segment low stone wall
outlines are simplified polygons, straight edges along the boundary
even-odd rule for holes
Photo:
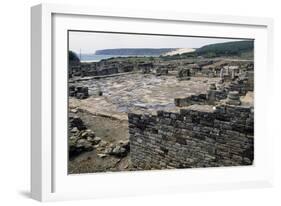
[[[179,107],[188,106],[194,104],[206,104],[207,99],[207,95],[205,94],[201,94],[197,95],[191,95],[187,97],[183,98],[175,98],[174,100],[174,104]]]
[[[222,166],[251,165],[253,162],[253,151],[254,143],[253,139],[254,127],[254,117],[253,112],[250,107],[232,106],[217,106],[215,110],[211,106],[205,105],[193,105],[186,109],[181,109],[179,113],[159,111],[157,115],[151,115],[128,113],[131,154],[131,160],[134,167],[142,169],[179,168],[210,167]]]
[[[191,95],[187,97],[183,98],[175,98],[174,101],[175,105],[179,107],[184,107],[189,106],[195,104],[203,105],[208,104],[212,104],[212,103],[209,97],[208,99],[208,94],[200,94],[196,95]],[[227,91],[223,90],[212,90],[213,96],[214,94],[214,99],[215,101],[219,101],[227,98]]]
[[[140,71],[144,73],[150,73],[152,68],[154,67],[154,66],[152,62],[146,62],[138,63],[140,64],[124,61],[112,61],[102,60],[99,62],[85,62],[78,64],[74,64],[76,65],[70,64],[69,67],[69,75],[70,77],[75,76],[80,76],[84,77],[89,76],[99,76],[110,75],[114,74],[121,73],[136,71]]]

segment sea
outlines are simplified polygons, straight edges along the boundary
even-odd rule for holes
[[[107,59],[115,57],[158,57],[158,55],[103,55],[87,54],[81,54],[81,56],[80,61],[83,62],[99,62],[100,60]]]

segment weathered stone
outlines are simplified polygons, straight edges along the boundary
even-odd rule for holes
[[[71,109],[70,112],[73,113],[77,113],[79,111],[76,109]]]
[[[70,85],[69,88],[69,96],[75,97],[79,99],[84,99],[88,97],[89,97],[88,88],[89,87],[81,86]]]
[[[107,154],[100,153],[96,155],[99,156],[97,157],[103,158],[107,157]]]
[[[82,132],[81,137],[83,138],[87,138],[88,136],[88,132],[86,131],[84,132]]]
[[[122,147],[118,145],[114,147],[110,153],[112,155],[114,155],[118,157],[122,157],[126,156],[128,151],[123,147]]]
[[[249,133],[245,126],[238,129],[238,125],[246,121],[250,123],[253,119],[252,110],[239,106],[219,105],[214,109],[202,109],[203,105],[193,105],[184,109],[180,110],[180,113],[172,112],[163,112],[159,111],[156,116],[159,120],[150,122],[151,118],[147,118],[144,114],[137,118],[133,114],[129,115],[129,123],[134,119],[134,124],[129,127],[131,150],[131,158],[132,162],[135,167],[145,169],[145,167],[158,168],[167,168],[168,165],[177,168],[219,166],[250,165],[253,159],[253,135],[247,136]],[[139,128],[139,124],[144,128],[150,127],[143,132],[134,129]],[[158,130],[157,136],[153,133],[153,129]]]
[[[178,80],[182,81],[183,80],[190,80],[190,69],[184,68],[182,70],[181,68],[178,72],[177,76]]]
[[[101,140],[99,144],[100,147],[104,147],[108,145],[108,142],[107,142],[103,140]]]
[[[92,146],[92,144],[86,140],[84,139],[79,139],[77,142],[76,146],[77,148],[82,147],[86,148],[85,149],[93,147]]]
[[[69,119],[69,127],[72,128],[77,127],[78,130],[82,130],[86,129],[86,128],[82,120],[77,116],[70,116]]]
[[[228,93],[228,97],[227,98],[226,103],[232,105],[240,105],[241,103],[239,96],[239,93],[236,91],[232,91]]]
[[[211,83],[213,84],[210,84],[208,89],[211,90],[216,90],[216,86],[215,83]]]
[[[130,144],[129,140],[125,140],[127,141],[119,141],[119,145],[123,147],[128,151],[130,150]]]
[[[156,71],[155,75],[156,73],[156,76],[167,75],[168,75],[168,68],[157,68]]]
[[[142,143],[142,139],[138,138],[137,141],[138,143]]]
[[[79,131],[77,127],[73,127],[70,132],[73,133],[75,133]]]
[[[100,143],[102,139],[99,137],[95,137],[93,138],[92,139],[92,143],[95,145]]]

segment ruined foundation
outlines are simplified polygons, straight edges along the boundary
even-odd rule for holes
[[[129,129],[131,149],[131,159],[133,166],[143,169],[180,168],[213,167],[224,166],[251,165],[253,162],[253,154],[254,116],[251,107],[225,105],[213,107],[206,105],[201,106],[197,105],[193,105],[188,108],[181,109],[179,113],[160,111],[157,115],[129,114]]]
[[[84,63],[70,67],[69,94],[69,105],[70,111],[69,122],[73,124],[74,120],[80,124],[70,125],[69,132],[69,153],[71,157],[69,165],[69,173],[84,173],[114,171],[126,171],[160,169],[235,166],[252,165],[254,160],[254,110],[253,101],[254,79],[253,64],[245,61],[237,62],[238,61],[228,62],[224,60],[199,60],[195,64],[192,60],[149,62],[129,62],[126,58],[122,60],[106,60],[95,63]],[[82,121],[77,121],[78,116]]]

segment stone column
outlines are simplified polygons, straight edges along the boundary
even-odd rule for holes
[[[223,79],[223,67],[220,72],[220,77],[222,81]]]
[[[226,75],[229,75],[229,66],[227,66],[226,73]]]
[[[223,83],[224,81],[224,68],[221,68],[220,73],[220,82]]]
[[[210,104],[213,104],[216,100],[216,86],[213,82],[213,84],[210,84],[208,89],[207,92],[207,99]]]
[[[231,72],[231,79],[234,79],[235,77],[235,72],[234,68]]]

